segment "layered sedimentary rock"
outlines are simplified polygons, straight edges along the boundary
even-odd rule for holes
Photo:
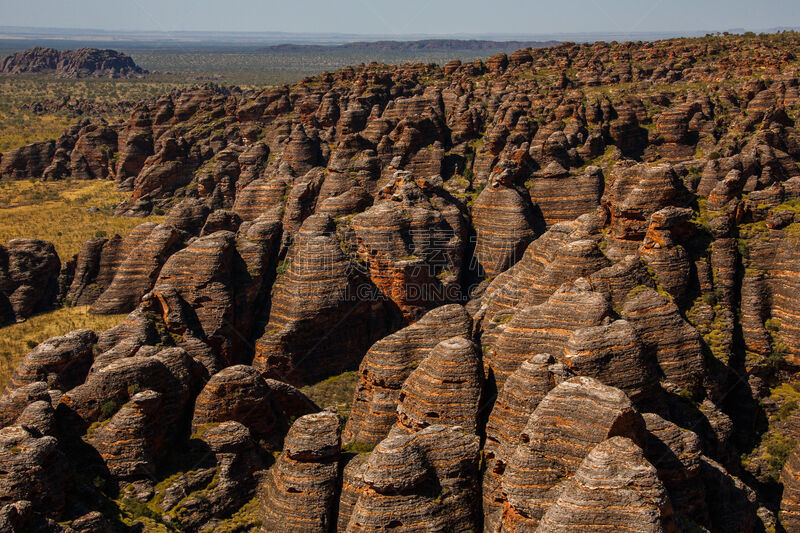
[[[781,521],[786,531],[791,531],[800,527],[800,453],[796,449],[790,455],[782,471],[780,479],[784,486],[781,504]]]
[[[198,324],[200,337],[211,346],[225,366],[242,361],[242,352],[247,350],[246,339],[250,338],[252,325],[259,318],[256,310],[263,305],[264,297],[265,272],[269,263],[260,245],[237,239],[234,233],[227,231],[219,231],[195,240],[186,248],[172,255],[163,266],[153,289],[154,293],[163,303],[167,325],[179,332],[189,324]],[[182,316],[180,322],[169,319],[170,308],[162,294],[175,289],[179,298],[189,306],[191,316]]]
[[[352,510],[350,520],[345,530],[349,532],[394,530],[399,531],[453,531],[462,532],[479,530],[478,511],[473,504],[479,497],[478,474],[478,458],[479,442],[476,436],[467,435],[456,429],[435,425],[413,434],[391,436],[381,442],[370,455],[362,474],[363,486],[358,491],[358,498]]]
[[[574,284],[566,283],[545,302],[538,305],[524,306],[512,315],[500,315],[507,318],[493,319],[495,327],[490,323],[484,335],[485,366],[491,370],[498,387],[502,387],[506,379],[533,353],[547,353],[559,357],[563,356],[571,333],[580,328],[599,325],[609,313],[610,309],[604,296],[600,293],[592,291],[584,281],[580,281]]]
[[[630,398],[635,401],[653,395],[657,377],[653,371],[652,365],[646,361],[642,345],[634,329],[627,321],[619,320],[607,324],[579,329],[573,332],[566,344],[562,360],[567,368],[575,374],[594,378],[605,384],[622,390]]]
[[[162,395],[150,389],[133,395],[107,422],[89,433],[87,440],[98,452],[107,466],[110,474],[115,477],[125,479],[152,478],[164,457],[167,445],[165,428],[162,422]]]
[[[92,303],[106,287],[101,287],[94,283],[100,271],[101,256],[104,246],[110,241],[102,238],[95,238],[85,242],[78,254],[73,279],[65,298],[73,305],[84,305]]]
[[[662,164],[654,167],[643,165],[616,165],[607,179],[602,202],[610,212],[610,230],[607,236],[609,246],[608,251],[609,255],[623,256],[635,251],[647,233],[649,218],[656,212],[668,206],[677,205],[681,199],[681,185],[677,176],[671,166]]]
[[[2,159],[0,159],[0,176],[12,179],[23,179],[27,177],[41,176],[52,160],[55,153],[55,143],[52,141],[41,141],[14,149],[2,155]]]
[[[401,387],[411,373],[427,356],[433,347],[445,340],[455,337],[470,338],[472,322],[464,308],[457,304],[451,304],[429,311],[417,322],[382,339],[373,345],[366,354],[359,368],[359,382],[355,390],[350,415],[343,432],[343,442],[348,443],[357,442],[369,445],[375,445],[386,436],[398,417],[396,411]]]
[[[488,325],[489,321],[514,312],[523,305],[537,305],[543,303],[563,284],[588,275],[610,265],[610,261],[604,256],[597,244],[597,232],[603,222],[594,215],[583,215],[574,221],[556,224],[540,237],[530,244],[519,262],[495,278],[486,288],[482,296],[479,307],[472,316],[482,319],[483,325]]]
[[[42,342],[29,352],[13,373],[6,385],[7,392],[38,382],[46,382],[50,388],[65,391],[83,383],[93,362],[93,345],[97,340],[97,336],[92,330],[77,330],[60,337],[55,337]]]
[[[314,411],[316,407],[310,402],[294,402],[294,410],[291,405],[284,406],[282,400],[291,398],[282,389],[288,385],[264,379],[254,368],[244,365],[236,365],[224,369],[210,378],[195,401],[192,425],[195,431],[205,425],[229,421],[236,421],[247,427],[255,438],[265,441],[273,445],[280,442],[281,430],[287,424],[288,416],[296,416]],[[297,390],[296,395],[303,396]]]
[[[153,228],[147,237],[135,248],[131,252],[118,268],[110,285],[94,303],[91,308],[92,312],[99,314],[109,314],[125,312],[133,310],[145,294],[151,290],[157,279],[161,269],[178,242],[178,234],[172,226],[160,225]]]
[[[532,180],[529,190],[531,200],[536,207],[541,210],[542,215],[548,226],[560,222],[572,220],[583,214],[593,212],[600,204],[600,200],[603,190],[603,174],[601,168],[594,166],[590,166],[585,169],[582,174],[574,175],[568,173],[561,175],[536,177]]]
[[[0,246],[0,321],[22,321],[35,313],[50,309],[55,304],[58,293],[58,278],[61,266],[59,258],[52,243],[34,239],[13,239],[4,246]]]
[[[12,424],[28,405],[38,401],[50,401],[49,386],[44,382],[36,382],[30,384],[15,388],[0,396],[0,423],[4,427]]]
[[[678,307],[667,297],[660,295],[653,289],[643,287],[631,291],[623,304],[621,314],[635,330],[638,337],[643,344],[648,364],[652,364],[654,356],[660,372],[666,379],[677,387],[692,390],[696,389],[701,382],[704,369],[700,334],[681,317]]]
[[[393,181],[380,191],[377,202],[364,212],[353,217],[352,224],[357,244],[357,253],[368,269],[370,277],[382,297],[391,301],[408,321],[417,320],[427,309],[459,299],[460,294],[459,282],[462,275],[463,255],[466,245],[466,228],[458,206],[448,196],[440,191],[435,180],[415,180],[411,172],[396,172]]]
[[[112,416],[139,391],[151,390],[161,394],[162,411],[158,421],[173,434],[180,430],[177,421],[186,419],[191,399],[198,393],[201,372],[198,363],[192,360],[184,350],[179,348],[171,348],[159,351],[152,355],[136,355],[115,360],[93,370],[84,383],[70,390],[60,398],[60,405],[76,417],[72,421],[76,430]]]
[[[678,302],[682,303],[688,287],[691,268],[688,252],[675,242],[679,239],[684,242],[690,237],[693,226],[687,221],[692,215],[692,210],[669,207],[656,212],[651,215],[646,235],[639,250],[639,255],[653,272],[663,290]]]
[[[562,383],[551,390],[539,404],[531,416],[521,436],[521,440],[505,469],[500,490],[505,503],[502,519],[504,527],[512,528],[516,527],[535,528],[555,500],[553,490],[562,480],[573,476],[584,459],[596,445],[611,437],[626,436],[640,442],[644,427],[643,421],[623,392],[612,387],[605,386],[592,378],[576,377]]]
[[[58,442],[53,436],[37,437],[21,426],[8,426],[0,430],[0,496],[0,501],[11,502],[23,500],[31,502],[36,508],[49,517],[56,519],[60,517],[66,503],[66,494],[63,488],[68,479],[64,455],[59,449]]]
[[[131,528],[160,528],[150,510],[179,530],[256,528],[256,485],[270,486],[264,529],[294,529],[346,530],[497,531],[602,529],[671,530],[665,490],[679,530],[740,531],[779,530],[777,469],[795,434],[793,377],[798,356],[798,171],[796,35],[724,36],[666,42],[567,44],[467,62],[357,66],[262,90],[206,85],[115,108],[69,102],[32,104],[31,113],[56,109],[91,113],[56,140],[34,143],[2,155],[0,174],[15,179],[112,179],[132,196],[114,211],[123,217],[168,213],[162,225],[142,224],[126,238],[92,239],[62,269],[52,267],[47,250],[15,270],[0,256],[0,312],[7,321],[20,319],[7,297],[36,312],[54,301],[43,290],[55,279],[56,299],[106,312],[131,311],[120,325],[76,343],[50,339],[26,356],[0,401],[2,426],[23,428],[35,439],[55,436],[67,469],[79,472],[64,514],[52,517],[75,531],[112,531],[113,519],[96,512],[105,492],[118,485],[121,507],[147,509]],[[308,393],[340,408],[339,387],[358,378],[342,450],[324,443],[338,430],[332,414],[324,432],[299,426],[285,439],[293,419],[319,410],[298,389],[274,378],[311,386]],[[42,513],[21,491],[3,499],[0,516],[19,529],[45,529]],[[792,505],[793,458],[784,474],[785,510]],[[133,110],[125,123],[102,118],[110,110]],[[48,461],[20,469],[35,481]],[[284,444],[272,473],[262,474]],[[464,349],[442,351],[442,340]]]
[[[324,533],[332,530],[334,522],[334,512],[337,493],[338,467],[341,436],[338,416],[330,411],[302,416],[294,422],[285,439],[283,452],[270,470],[262,490],[262,531],[266,532],[287,529]]]
[[[481,397],[483,381],[483,372],[479,352],[476,345],[463,337],[454,337],[438,343],[411,373],[403,384],[398,399],[398,428],[406,431],[413,432],[434,424],[463,427],[465,431],[476,434],[478,422],[477,416]]]
[[[659,479],[655,468],[645,458],[641,449],[630,439],[617,436],[599,444],[587,455],[574,475],[565,484],[558,499],[543,516],[537,531],[544,532],[558,532],[589,528],[600,530],[621,530],[628,529],[645,532],[662,532],[675,531],[672,515],[673,510],[665,488]]]
[[[656,467],[659,479],[663,482],[671,500],[674,512],[690,519],[699,524],[708,524],[705,488],[700,478],[701,468],[701,442],[697,434],[674,424],[653,413],[646,413],[642,415],[645,422],[648,434],[645,447],[647,459]]]
[[[497,527],[502,510],[503,499],[498,492],[504,470],[516,448],[520,435],[524,430],[530,416],[549,391],[565,378],[563,367],[555,364],[553,357],[547,354],[540,354],[520,364],[517,370],[510,375],[499,392],[486,425],[486,440],[484,448],[484,458],[486,465],[484,472],[483,483],[484,520],[485,528],[491,530]]]
[[[477,236],[475,256],[487,277],[493,277],[514,264],[522,255],[526,247],[535,237],[532,207],[516,188],[512,187],[498,176],[493,178],[476,200],[472,210],[473,220]]]
[[[371,344],[386,332],[391,317],[384,301],[376,295],[373,285],[351,266],[351,259],[343,252],[333,231],[333,222],[326,214],[307,218],[286,260],[288,267],[278,278],[273,288],[271,314],[263,336],[257,342],[254,366],[269,376],[292,382],[307,382],[354,367]]]

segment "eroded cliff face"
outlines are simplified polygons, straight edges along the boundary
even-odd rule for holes
[[[316,76],[291,86],[244,92],[211,87],[176,92],[136,106],[126,124],[81,123],[56,140],[22,148],[0,158],[0,174],[15,179],[34,176],[113,179],[132,196],[116,208],[119,215],[137,216],[164,209],[165,222],[142,224],[127,237],[89,240],[65,270],[47,242],[21,240],[0,248],[0,318],[18,321],[65,298],[100,313],[130,313],[119,326],[103,332],[83,330],[43,342],[25,357],[0,398],[0,524],[93,532],[121,526],[104,504],[122,505],[123,521],[195,531],[231,526],[272,531],[530,531],[603,530],[748,532],[776,527],[779,512],[787,532],[798,518],[798,452],[790,453],[800,435],[795,378],[800,356],[797,293],[800,185],[796,40],[795,35],[560,46],[463,64],[364,66]],[[357,378],[348,419],[313,403],[299,388],[353,370]]]
[[[112,50],[103,50],[95,48],[81,48],[73,50],[58,50],[39,46],[7,56],[0,65],[0,72],[11,74],[30,73],[52,73],[58,77],[71,78],[101,77],[114,78],[126,78],[143,76],[147,71],[136,65],[131,56]]]

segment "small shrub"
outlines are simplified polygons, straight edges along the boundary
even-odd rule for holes
[[[346,453],[363,454],[367,454],[372,452],[375,447],[375,445],[365,443],[357,441],[343,446],[342,451]]]
[[[288,269],[290,265],[290,261],[288,258],[279,262],[279,263],[276,268],[276,273],[277,275],[281,275],[285,273]]]
[[[101,413],[103,418],[106,419],[111,418],[116,412],[118,408],[117,403],[112,399],[104,401],[101,405]]]
[[[766,455],[765,459],[771,470],[771,477],[777,480],[782,469],[786,461],[796,445],[796,441],[787,437],[776,431],[773,431],[768,434],[764,441]]]

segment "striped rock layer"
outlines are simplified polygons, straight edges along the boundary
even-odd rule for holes
[[[471,338],[472,321],[463,307],[457,304],[450,304],[435,309],[425,314],[419,321],[380,340],[371,347],[364,357],[359,368],[359,382],[354,393],[350,415],[343,431],[343,442],[348,443],[358,442],[369,445],[375,445],[388,435],[390,429],[397,419],[397,406],[401,388],[408,377],[440,342],[455,337]]]

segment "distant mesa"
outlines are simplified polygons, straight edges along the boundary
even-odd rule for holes
[[[388,40],[371,42],[354,42],[334,45],[314,44],[282,44],[267,46],[260,50],[264,52],[315,52],[319,53],[332,52],[440,52],[465,50],[482,52],[512,51],[527,48],[543,48],[558,45],[558,41],[505,41],[446,39],[424,39],[426,40],[403,41]]]
[[[81,48],[74,50],[59,50],[41,47],[35,47],[30,49],[16,53],[5,58],[0,66],[0,72],[9,74],[38,73],[52,74],[61,78],[130,78],[142,76],[149,73],[137,65],[130,56],[110,49]]]

